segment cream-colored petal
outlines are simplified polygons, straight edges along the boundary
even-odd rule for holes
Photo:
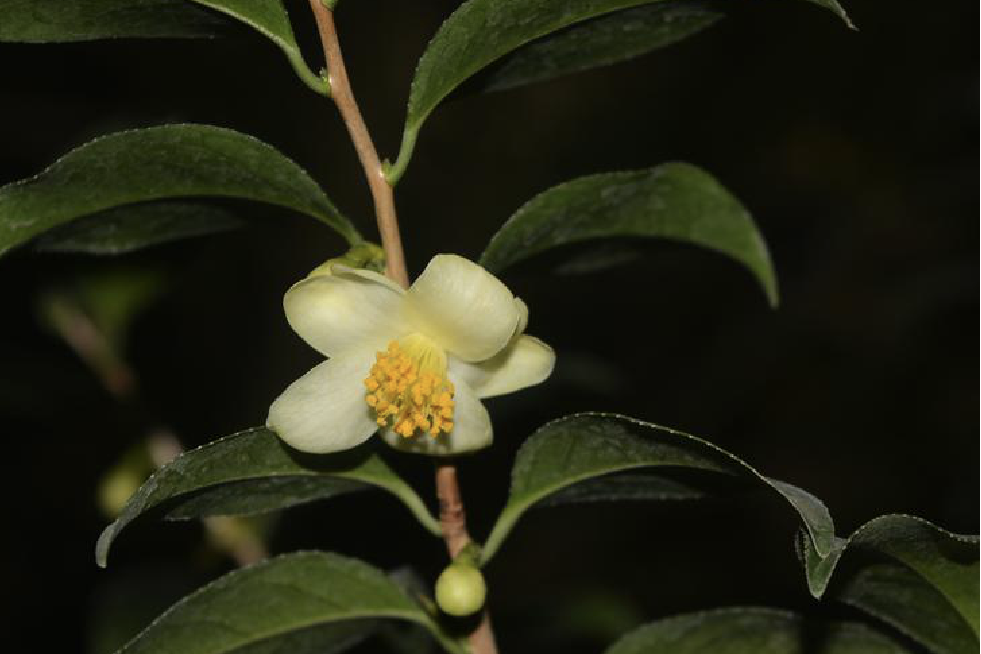
[[[320,364],[290,385],[271,405],[266,424],[291,446],[304,452],[323,453],[349,449],[367,440],[378,428],[366,402],[363,382],[374,359],[374,352],[369,350],[346,352]]]
[[[546,344],[533,336],[521,335],[513,340],[504,350],[488,360],[472,363],[451,359],[449,363],[451,374],[461,379],[481,398],[485,398],[508,393],[542,382],[550,375],[554,367],[555,359],[554,351]]]
[[[401,436],[390,429],[383,431],[381,435],[385,442],[399,450],[435,456],[445,456],[459,454],[481,449],[491,444],[493,437],[492,425],[486,409],[475,393],[460,379],[455,379],[451,373],[450,378],[455,387],[454,427],[452,431],[436,437],[421,432],[408,438]]]
[[[334,356],[352,348],[380,350],[391,340],[408,332],[410,328],[404,313],[404,291],[382,275],[369,271],[333,265],[333,274],[323,274],[308,278],[294,285],[284,296],[284,308],[289,324],[306,342],[326,356]]]
[[[524,333],[527,327],[529,318],[529,310],[525,302],[516,296],[514,302],[519,317],[518,322],[511,340]]]
[[[508,343],[520,319],[519,310],[511,293],[503,283],[478,265],[458,255],[436,255],[406,294],[408,314],[421,331],[441,345],[445,349],[466,361],[477,361],[491,357],[498,352]]]

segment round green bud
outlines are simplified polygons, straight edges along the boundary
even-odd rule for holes
[[[460,617],[469,615],[476,612],[483,606],[486,596],[486,585],[480,570],[473,566],[460,563],[451,563],[442,573],[437,580],[435,590],[436,601],[441,610],[450,615]]]

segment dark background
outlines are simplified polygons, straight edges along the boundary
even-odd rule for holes
[[[441,106],[427,125],[396,196],[412,275],[437,251],[476,257],[501,223],[532,194],[575,176],[684,159],[710,170],[751,209],[770,246],[781,285],[782,305],[772,312],[747,272],[720,256],[679,245],[646,242],[628,265],[592,275],[559,275],[565,251],[515,268],[503,278],[531,307],[530,332],[553,344],[559,356],[555,375],[539,389],[489,402],[497,433],[494,450],[461,464],[474,536],[483,537],[505,498],[511,457],[520,441],[547,419],[586,409],[615,411],[703,435],[769,474],[807,489],[828,503],[841,536],[883,512],[913,513],[958,532],[977,533],[977,128],[976,7],[971,3],[847,2],[858,33],[809,2],[748,1],[731,4],[728,18],[690,40],[631,62],[508,92],[458,98]],[[319,358],[287,328],[280,301],[287,286],[343,247],[340,238],[307,218],[263,206],[233,205],[250,223],[246,229],[107,260],[20,250],[0,261],[0,405],[5,443],[3,568],[5,640],[28,634],[53,651],[85,651],[96,624],[129,629],[123,617],[106,617],[104,606],[135,586],[131,610],[214,577],[228,564],[201,556],[198,526],[140,522],[119,540],[108,571],[97,570],[91,549],[106,520],[96,509],[93,493],[100,476],[141,433],[141,420],[120,410],[81,362],[35,318],[39,292],[121,264],[165,273],[167,292],[136,322],[126,351],[140,378],[148,414],[172,426],[190,446],[263,422],[269,401]],[[830,614],[839,610],[811,602],[791,544],[795,520],[776,499],[761,497],[704,503],[554,509],[524,519],[487,572],[500,640],[506,651],[574,651],[548,632],[566,628],[582,652],[600,650],[618,629],[677,612],[734,604],[762,604]],[[334,108],[300,84],[272,44],[243,30],[237,39],[214,41],[128,41],[46,46],[0,45],[0,183],[26,177],[92,136],[127,127],[182,121],[216,124],[255,134],[304,165],[366,234],[373,234],[370,196]],[[414,63],[454,1],[342,2],[337,18],[355,91],[383,156],[395,157]],[[443,554],[389,498],[351,497],[289,510],[270,544],[276,552],[311,546],[359,555],[386,568],[414,561],[430,581],[443,565]],[[288,4],[311,66],[320,62],[303,2]],[[395,457],[426,498],[433,495],[427,460]]]

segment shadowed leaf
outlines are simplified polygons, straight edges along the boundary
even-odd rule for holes
[[[222,207],[201,203],[172,201],[126,205],[84,217],[48,232],[38,239],[37,248],[42,251],[113,255],[126,253],[152,246],[233,229],[241,224],[230,211]]]
[[[493,237],[480,258],[480,264],[493,271],[500,271],[515,263],[559,245],[624,236],[663,238],[708,248],[729,256],[750,270],[774,306],[778,300],[776,277],[764,240],[746,209],[709,174],[690,164],[668,163],[650,169],[588,176],[566,182],[543,192],[518,209]]]
[[[890,638],[862,624],[845,622],[819,622],[791,613],[767,608],[728,608],[666,618],[643,626],[627,634],[607,650],[604,654],[653,654],[662,652],[673,654],[811,654],[910,654],[910,651]]]
[[[833,523],[825,506],[816,498],[795,486],[766,477],[735,456],[702,439],[680,432],[618,415],[585,413],[561,418],[543,426],[527,439],[516,454],[508,500],[483,548],[483,562],[489,561],[518,520],[531,507],[567,489],[614,473],[650,471],[661,467],[704,471],[744,480],[774,491],[792,506],[804,524],[808,537],[818,551],[828,553],[832,545]],[[696,497],[701,489],[690,485],[663,488],[670,499]]]
[[[809,588],[815,597],[822,597],[830,588],[834,597],[858,607],[898,628],[939,654],[957,654],[977,651],[979,627],[979,544],[976,536],[954,534],[919,518],[905,515],[885,515],[872,520],[858,529],[848,539],[836,538],[830,552],[822,557],[804,538],[800,545]],[[831,584],[833,575],[843,566],[844,583],[838,585]]]
[[[122,529],[139,516],[161,505],[166,517],[181,519],[219,515],[240,515],[268,511],[371,487],[381,488],[399,498],[430,532],[441,534],[439,523],[432,517],[419,497],[371,448],[371,444],[341,453],[328,455],[308,455],[291,450],[271,431],[265,428],[254,428],[227,437],[183,454],[157,471],[129,500],[117,519],[104,530],[97,543],[96,556],[99,565],[105,566],[109,548]]]
[[[393,619],[425,626],[436,638],[443,638],[439,629],[419,606],[382,572],[360,561],[330,553],[302,552],[282,556],[227,574],[178,602],[121,650],[119,654],[271,654],[278,651],[296,654],[317,654],[339,651],[377,629],[379,621]]]
[[[512,88],[630,59],[680,41],[708,27],[724,16],[706,4],[689,0],[682,0],[677,2],[660,2],[617,12],[582,22],[529,43],[503,58],[482,82],[482,91],[494,91]]]
[[[300,78],[317,93],[327,93],[327,83],[307,68],[297,45],[289,19],[281,0],[0,0],[0,42],[44,43],[51,42],[71,42],[118,38],[208,38],[227,32],[228,17],[245,24],[263,34],[282,50]]]
[[[385,173],[393,184],[402,176],[409,162],[421,126],[439,103],[463,82],[498,59],[535,40],[581,22],[617,11],[665,0],[512,0],[508,2],[497,0],[468,0],[449,16],[431,40],[419,61],[411,86],[401,146],[397,160]],[[811,0],[844,17],[844,12],[835,0]]]
[[[360,236],[348,220],[341,215],[319,187],[302,168],[270,146],[252,137],[232,130],[205,125],[177,124],[121,132],[96,139],[68,153],[38,175],[0,188],[0,255],[49,230],[79,218],[125,205],[161,199],[209,196],[248,199],[286,207],[311,216],[335,229],[352,244],[360,242]]]

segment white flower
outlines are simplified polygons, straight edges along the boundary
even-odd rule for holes
[[[436,255],[407,291],[377,272],[334,264],[295,284],[285,295],[284,306],[289,324],[307,343],[329,358],[289,386],[271,405],[267,423],[286,443],[302,451],[322,454],[358,446],[379,429],[386,442],[398,448],[435,455],[447,455],[479,449],[492,443],[492,425],[481,399],[517,390],[546,380],[554,366],[554,351],[540,340],[523,334],[527,322],[528,308],[500,281],[478,265],[457,255]]]

